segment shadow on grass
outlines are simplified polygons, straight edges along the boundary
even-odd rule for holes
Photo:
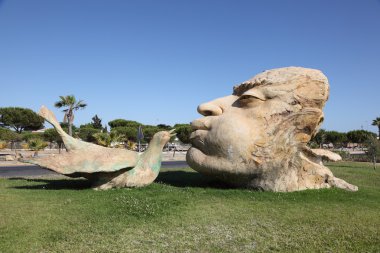
[[[80,190],[87,189],[91,188],[91,183],[89,180],[83,179],[52,179],[30,178],[25,178],[20,177],[16,178],[9,178],[9,180],[23,180],[28,182],[32,182],[43,183],[41,184],[35,185],[15,186],[11,188],[20,189],[27,189],[42,190],[40,189],[49,190],[59,190],[63,189],[76,190]]]
[[[230,189],[231,187],[224,183],[208,177],[204,176],[199,173],[195,172],[191,172],[176,170],[161,172],[155,182],[176,187],[194,187],[207,188],[226,189]],[[17,186],[11,187],[16,189],[53,190],[67,189],[72,190],[80,190],[87,189],[91,188],[91,183],[89,180],[81,178],[77,179],[56,179],[34,178],[30,178],[16,177],[14,178],[9,178],[9,180],[23,180],[29,182],[34,182],[42,184],[34,185]]]
[[[166,172],[161,172],[155,182],[169,185],[177,187],[194,187],[209,188],[228,189],[232,187],[222,182],[206,176],[196,172],[178,171],[164,171]]]

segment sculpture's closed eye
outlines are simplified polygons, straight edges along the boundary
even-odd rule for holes
[[[244,99],[253,98],[258,99],[263,101],[267,100],[267,96],[261,90],[257,89],[252,89],[243,93],[240,97],[240,99]]]
[[[266,96],[259,90],[255,89],[251,89],[242,94],[239,98],[238,101],[240,105],[240,106],[244,107],[245,106],[254,106],[267,100]]]

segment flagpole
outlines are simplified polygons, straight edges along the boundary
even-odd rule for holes
[[[138,129],[137,140],[138,138],[138,151],[140,154],[141,148],[141,139],[142,139],[144,138],[141,125],[140,125]]]

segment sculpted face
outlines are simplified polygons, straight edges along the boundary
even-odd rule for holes
[[[320,188],[324,184],[328,177],[334,177],[326,167],[318,165],[317,157],[305,146],[311,137],[315,134],[323,120],[323,114],[322,109],[328,97],[329,89],[327,78],[318,70],[292,67],[266,71],[239,85],[234,87],[233,94],[199,105],[198,112],[205,117],[195,120],[191,124],[194,132],[190,135],[192,146],[187,155],[187,161],[192,168],[204,174],[211,175],[230,183],[239,186],[278,191],[289,191],[310,188]],[[306,167],[309,160],[323,171],[318,179],[318,187],[310,187],[307,182],[305,187],[299,178],[303,176],[300,170]]]

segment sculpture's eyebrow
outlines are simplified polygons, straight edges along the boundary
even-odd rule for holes
[[[244,82],[239,85],[234,86],[233,91],[233,95],[240,96],[247,91],[255,87],[261,86],[264,84],[262,83],[247,81],[245,82]]]

